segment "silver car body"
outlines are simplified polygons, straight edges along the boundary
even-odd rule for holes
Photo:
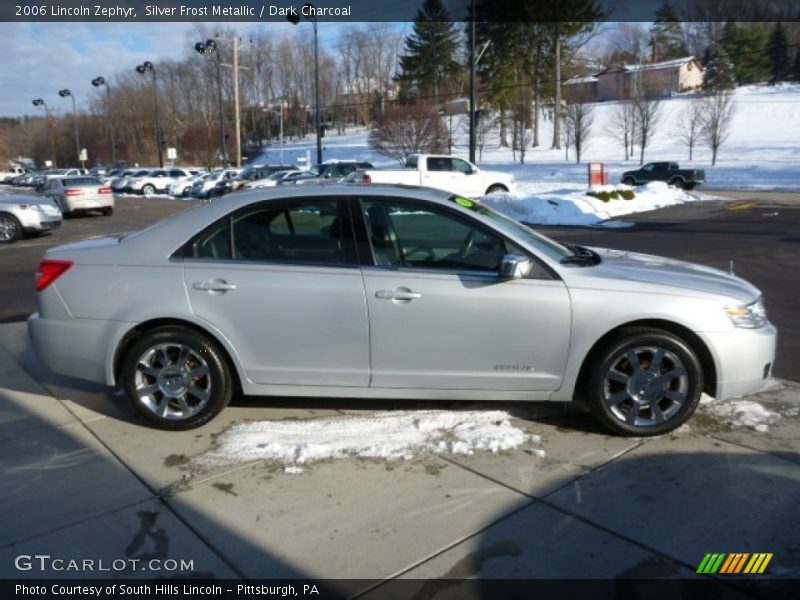
[[[55,229],[62,225],[62,214],[58,207],[50,199],[33,196],[0,194],[0,242],[7,242],[24,233],[39,233]],[[22,228],[18,234],[14,229],[18,226]]]
[[[42,191],[45,196],[53,200],[60,208],[63,214],[84,210],[113,209],[115,201],[111,188],[103,184],[99,179],[88,176],[78,177],[58,177],[48,179]]]
[[[202,205],[130,236],[94,239],[50,249],[44,258],[74,261],[74,266],[38,296],[39,312],[29,318],[29,328],[37,353],[53,371],[111,385],[118,383],[120,350],[129,334],[141,324],[167,321],[190,324],[216,339],[228,355],[246,395],[572,401],[581,369],[592,349],[610,332],[630,324],[667,324],[694,339],[705,364],[707,392],[722,399],[763,388],[774,360],[776,329],[769,323],[754,329],[736,328],[725,307],[746,305],[761,297],[758,289],[734,275],[698,265],[634,253],[597,249],[603,260],[592,267],[560,263],[555,243],[516,224],[498,228],[498,221],[474,212],[443,192],[412,188],[333,184],[326,186],[288,186],[247,192]],[[522,247],[553,275],[549,278],[501,280],[496,273],[387,268],[368,264],[328,266],[173,257],[188,240],[216,221],[255,202],[310,198],[408,199],[443,206]]]

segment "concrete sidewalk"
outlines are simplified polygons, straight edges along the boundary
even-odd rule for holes
[[[541,437],[544,459],[521,450],[495,454],[425,456],[397,463],[352,458],[309,465],[301,475],[286,474],[280,466],[262,461],[212,469],[198,469],[191,458],[213,447],[215,437],[232,424],[246,420],[304,419],[330,415],[365,414],[398,404],[349,401],[262,399],[236,402],[211,424],[190,432],[172,433],[151,429],[135,416],[124,397],[98,387],[47,372],[31,352],[24,323],[0,325],[0,506],[5,517],[0,524],[0,574],[3,578],[84,577],[346,578],[372,580],[386,579],[691,577],[706,552],[774,552],[768,572],[773,576],[800,576],[800,521],[795,514],[800,498],[800,416],[786,417],[766,433],[727,427],[702,412],[679,432],[648,441],[605,436],[584,413],[559,405],[510,405],[517,426]],[[129,569],[119,572],[18,571],[15,567],[16,556],[42,554],[65,559],[194,561],[189,572]],[[791,384],[756,398],[766,406],[800,406],[800,387]],[[382,598],[380,584],[365,584],[346,593]]]

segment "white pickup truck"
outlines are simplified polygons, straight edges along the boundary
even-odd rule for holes
[[[483,170],[465,160],[451,156],[420,154],[410,156],[407,160],[405,169],[375,170],[369,169],[362,172],[362,181],[366,183],[413,185],[439,189],[463,196],[475,198],[497,192],[513,192],[513,176],[505,173]]]

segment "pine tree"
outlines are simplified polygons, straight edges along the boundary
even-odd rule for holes
[[[712,42],[706,49],[703,61],[705,71],[704,72],[703,89],[707,91],[714,91],[730,89],[736,86],[733,71],[733,66],[724,48],[716,42]]]
[[[767,47],[767,53],[770,63],[770,83],[773,85],[778,82],[787,80],[789,69],[788,45],[784,29],[779,21],[771,33]]]
[[[761,82],[769,76],[769,61],[763,50],[766,43],[766,31],[762,24],[727,22],[724,27],[720,43],[733,63],[735,80],[739,85]]]
[[[651,29],[653,57],[654,62],[684,57],[688,54],[685,42],[683,29],[675,9],[669,2],[665,1],[657,11],[653,25]]]
[[[462,75],[463,68],[454,60],[458,41],[458,32],[441,0],[426,0],[418,11],[414,22],[413,31],[405,40],[405,52],[400,58],[401,73],[395,78],[401,85],[401,94],[406,97],[433,96],[435,101],[445,92],[454,79]]]

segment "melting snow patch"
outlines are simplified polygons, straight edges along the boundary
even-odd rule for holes
[[[705,407],[713,416],[734,426],[743,427],[748,427],[760,432],[768,432],[769,425],[773,425],[781,419],[782,415],[767,408],[757,402],[750,400],[733,400],[711,403]]]
[[[527,434],[510,423],[511,415],[504,411],[456,411],[432,410],[428,411],[403,411],[378,413],[368,416],[341,417],[298,421],[268,421],[245,423],[234,426],[219,437],[215,448],[198,458],[198,462],[209,466],[261,459],[274,460],[289,466],[284,471],[288,473],[303,472],[292,466],[327,459],[345,458],[353,456],[392,459],[409,459],[420,453],[447,453],[470,454],[480,450],[495,452],[513,449],[526,443],[538,445],[541,438]]]

